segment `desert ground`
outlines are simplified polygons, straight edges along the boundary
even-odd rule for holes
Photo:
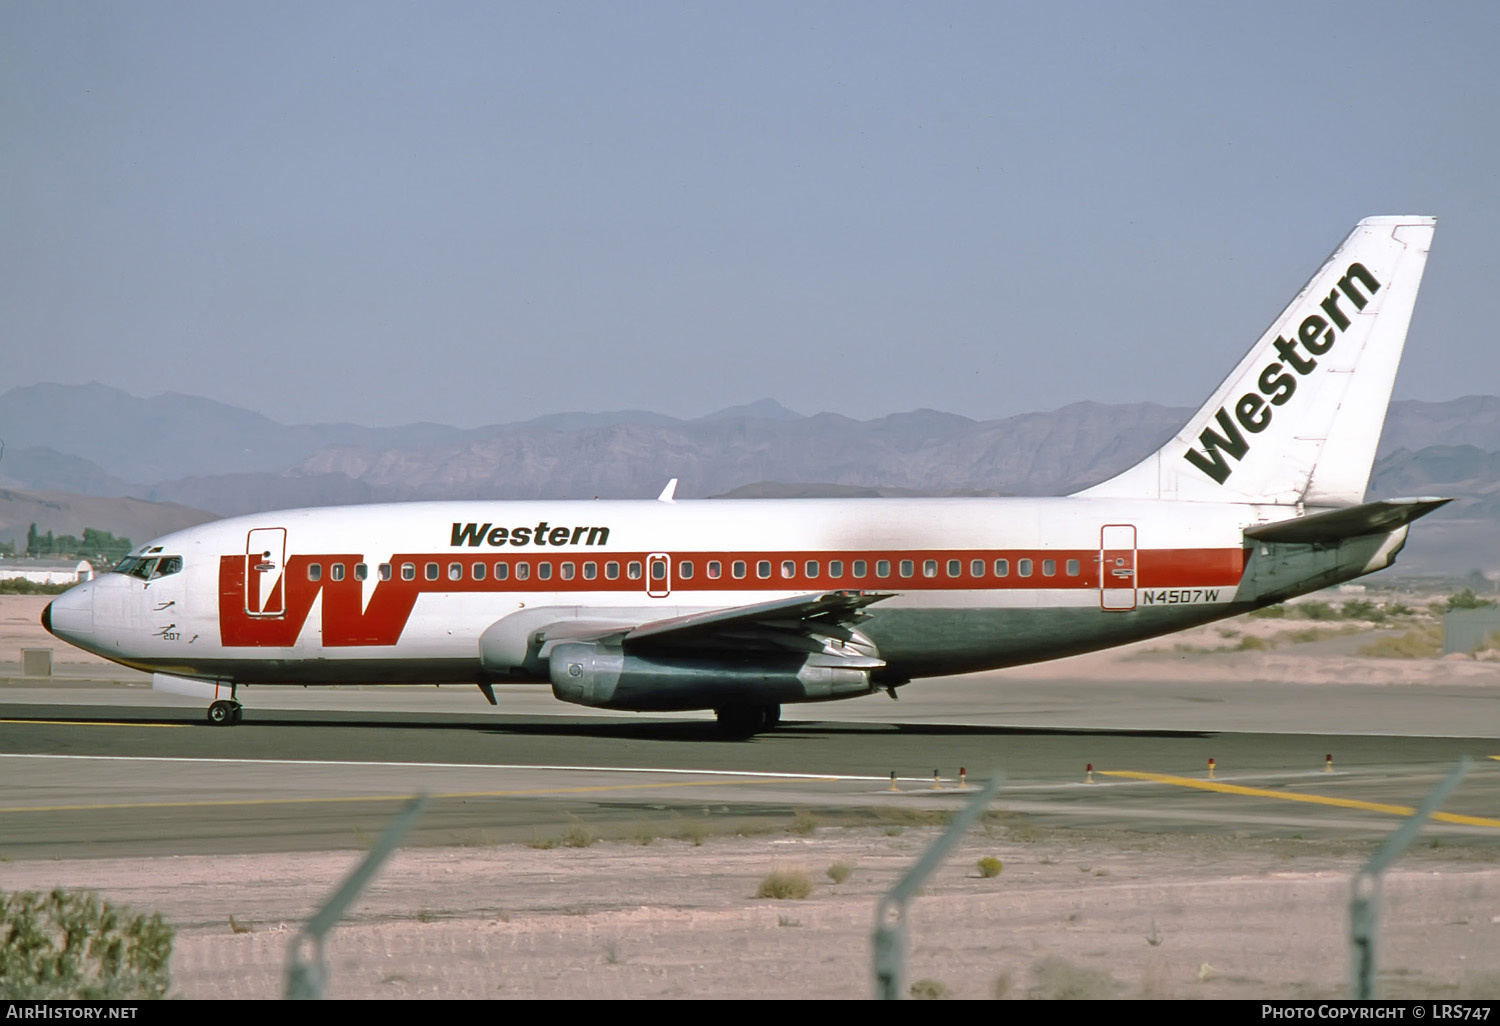
[[[860,998],[872,994],[871,940],[876,904],[938,835],[940,828],[917,817],[855,827],[806,815],[745,834],[709,832],[665,815],[622,836],[557,838],[536,844],[488,844],[399,850],[327,941],[328,996],[347,998]],[[1161,832],[1055,827],[1001,817],[973,830],[909,906],[906,987],[913,996],[965,998],[1315,998],[1347,995],[1350,878],[1378,841],[1365,833],[1345,839],[1251,836],[1226,827]],[[0,888],[11,891],[84,886],[141,911],[159,911],[176,929],[171,994],[185,998],[271,998],[281,995],[291,939],[361,856],[350,850],[291,854],[0,861]],[[1367,653],[1373,641],[1429,630],[1432,620],[1418,611],[1391,626],[1367,621],[1241,618],[1158,641],[1016,672],[1161,680],[1293,679],[1319,685],[1490,687],[1500,684],[1500,665],[1486,656],[1381,658]],[[1382,895],[1378,993],[1391,997],[1500,997],[1500,844],[1421,842],[1386,877]],[[57,677],[121,679],[109,665],[52,643],[36,622],[45,598],[0,598],[0,676],[19,673],[21,647],[52,646]],[[780,872],[809,885],[805,897],[758,897],[769,875]],[[1003,871],[986,879],[976,867],[984,856],[1001,860]],[[1407,597],[1402,604],[1419,611],[1429,596]]]

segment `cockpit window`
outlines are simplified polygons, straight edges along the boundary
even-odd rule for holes
[[[178,573],[182,570],[183,562],[181,556],[148,556],[133,555],[125,557],[108,572],[124,574],[148,581]]]

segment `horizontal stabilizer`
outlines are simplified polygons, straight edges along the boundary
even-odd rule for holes
[[[1256,541],[1297,543],[1336,542],[1350,537],[1391,531],[1407,524],[1439,508],[1453,500],[1446,498],[1420,497],[1385,500],[1315,513],[1293,519],[1246,528],[1245,536]]]

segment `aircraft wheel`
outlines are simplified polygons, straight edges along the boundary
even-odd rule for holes
[[[231,725],[237,722],[237,704],[226,700],[219,700],[211,704],[207,712],[208,721],[214,725]]]
[[[727,738],[743,739],[773,728],[779,723],[780,706],[766,706],[738,705],[715,709],[720,734]]]

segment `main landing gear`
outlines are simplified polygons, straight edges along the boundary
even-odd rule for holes
[[[726,738],[743,739],[774,729],[780,722],[781,709],[779,705],[735,705],[721,708],[715,710],[719,733]]]
[[[218,700],[211,704],[207,712],[207,718],[210,723],[217,726],[234,725],[241,721],[243,708],[240,702],[232,700]]]

